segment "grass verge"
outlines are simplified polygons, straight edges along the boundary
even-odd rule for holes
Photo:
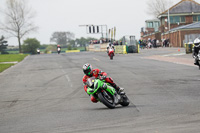
[[[0,72],[4,71],[6,69],[14,65],[15,64],[0,64]]]
[[[4,55],[0,55],[0,62],[12,62],[16,61],[19,62],[23,60],[28,54],[2,54]]]
[[[19,62],[23,60],[28,54],[2,54],[4,55],[0,55],[0,72],[2,72],[6,69],[16,64],[12,63],[13,62]],[[7,64],[3,63],[1,65],[1,62],[12,62],[10,63],[5,63]]]

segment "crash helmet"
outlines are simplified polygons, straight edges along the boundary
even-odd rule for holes
[[[84,74],[88,76],[92,76],[92,72],[93,68],[92,70],[92,65],[91,65],[88,63],[87,63],[83,65],[83,70]]]
[[[110,42],[109,44],[110,48],[112,45]]]
[[[194,45],[197,46],[200,44],[200,39],[198,38],[197,37],[194,41]]]

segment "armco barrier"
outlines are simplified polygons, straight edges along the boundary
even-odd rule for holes
[[[104,43],[102,44],[90,44],[88,48],[86,49],[89,51],[102,52],[106,52],[107,50],[108,43]],[[118,54],[127,54],[127,48],[129,48],[125,45],[117,45],[119,46],[115,46],[115,53]]]
[[[67,50],[64,52],[69,53],[76,52],[80,52],[80,50]]]
[[[97,52],[106,51],[108,43],[103,43],[105,44],[90,44],[88,49],[89,51],[93,51]]]
[[[127,54],[126,46],[127,47],[126,45],[121,45],[123,46],[115,46],[115,53],[122,54]]]

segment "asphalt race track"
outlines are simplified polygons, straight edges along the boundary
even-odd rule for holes
[[[0,133],[95,133],[159,133],[198,133],[200,129],[200,70],[192,64],[193,62],[191,55],[184,55],[184,48],[179,51],[175,48],[159,48],[157,49],[141,50],[140,54],[129,54],[125,55],[119,54],[114,56],[114,60],[110,60],[106,53],[102,52],[87,52],[59,54],[51,54],[31,55],[21,62],[1,73],[0,74]],[[94,68],[98,68],[108,73],[118,85],[125,88],[125,91],[131,102],[130,106],[126,107],[117,106],[115,109],[109,109],[101,103],[92,103],[89,96],[84,91],[82,81],[83,74],[82,67],[86,63],[90,63]]]

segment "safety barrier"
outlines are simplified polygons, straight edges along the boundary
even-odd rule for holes
[[[126,45],[121,45],[123,46],[115,46],[115,53],[120,54],[127,54]]]
[[[67,50],[64,52],[69,53],[76,52],[80,52],[80,50]]]
[[[115,52],[116,54],[120,54],[135,53],[139,53],[139,45],[132,45],[128,46],[124,45],[117,45],[119,46],[115,46]],[[105,44],[90,44],[89,47],[85,48],[89,51],[102,52],[108,51],[107,50],[108,43],[103,43]]]
[[[192,52],[192,50],[194,45],[192,44],[185,44],[186,55],[187,54],[193,53]]]
[[[90,44],[88,50],[88,51],[92,51],[99,52],[106,51],[107,47],[108,44],[106,43],[102,44]]]

